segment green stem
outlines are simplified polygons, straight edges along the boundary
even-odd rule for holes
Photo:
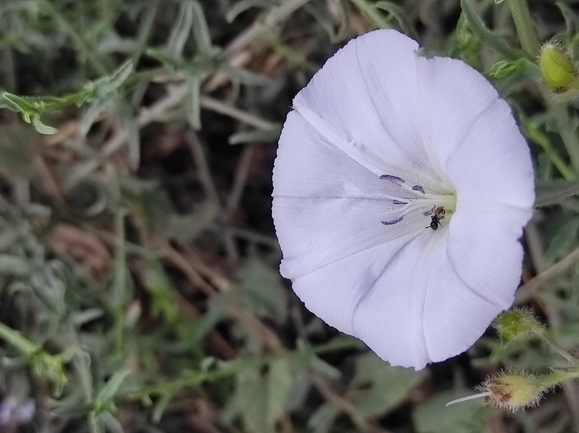
[[[574,124],[565,105],[554,103],[549,100],[550,96],[547,90],[543,90],[543,94],[548,105],[549,110],[558,127],[560,135],[569,156],[575,172],[579,172],[579,138],[576,133]]]
[[[120,356],[122,352],[124,335],[124,320],[125,316],[124,312],[127,299],[127,292],[126,287],[127,283],[126,260],[125,237],[125,232],[124,227],[126,211],[124,208],[120,208],[117,212],[115,220],[116,244],[114,283],[114,295],[113,299],[114,304],[115,324],[115,345],[113,353],[117,356]]]
[[[512,16],[522,49],[533,60],[536,56],[539,44],[533,25],[528,6],[526,0],[508,0]]]
[[[11,328],[0,322],[0,338],[2,339],[22,353],[24,355],[28,357],[42,349],[33,342],[29,340],[25,337],[18,331]]]
[[[561,346],[545,331],[543,330],[540,332],[535,332],[535,336],[536,335],[544,342],[548,345],[558,354],[573,365],[578,365],[578,360],[572,356]]]
[[[539,384],[542,390],[546,390],[567,380],[579,378],[579,368],[571,368],[573,369],[556,370],[549,374],[542,376],[538,378]]]
[[[503,38],[496,35],[487,28],[485,24],[479,16],[472,3],[471,0],[461,0],[461,6],[463,13],[466,18],[470,28],[477,37],[493,50],[502,55],[506,60],[515,61],[521,57],[521,53],[508,45]]]

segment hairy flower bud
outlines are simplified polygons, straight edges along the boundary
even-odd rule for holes
[[[485,401],[497,407],[511,411],[515,411],[521,408],[536,406],[544,390],[535,376],[522,374],[508,374],[488,379],[481,385],[480,390],[486,394]]]
[[[543,329],[542,325],[537,320],[531,312],[527,310],[518,308],[500,314],[495,321],[494,326],[498,333],[500,339],[503,344],[507,344],[513,341],[529,338],[534,334],[540,334]]]
[[[540,57],[540,67],[544,82],[552,90],[564,89],[569,85],[575,73],[573,66],[569,57],[559,46],[553,43],[548,43],[542,46]]]

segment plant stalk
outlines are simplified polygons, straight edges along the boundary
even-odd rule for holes
[[[533,25],[529,10],[528,5],[526,0],[508,0],[509,5],[519,40],[523,50],[532,60],[536,57],[539,44]]]

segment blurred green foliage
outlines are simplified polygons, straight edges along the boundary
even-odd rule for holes
[[[278,135],[293,96],[332,53],[350,38],[377,27],[395,27],[416,38],[429,54],[458,56],[485,74],[512,106],[535,157],[539,207],[524,240],[529,254],[517,302],[534,308],[554,341],[567,351],[579,346],[578,258],[579,254],[579,185],[579,118],[575,101],[559,102],[542,84],[536,61],[521,50],[507,1],[473,0],[385,1],[361,0],[3,0],[0,4],[0,208],[0,409],[0,431],[13,432],[317,432],[568,432],[579,427],[578,392],[573,383],[551,396],[537,409],[511,415],[483,408],[475,401],[444,409],[444,403],[461,395],[501,367],[542,372],[562,362],[542,346],[525,340],[504,348],[490,332],[469,353],[420,373],[387,366],[355,339],[339,335],[305,311],[276,271],[280,256],[270,217],[271,169]],[[530,1],[531,15],[540,41],[556,38],[566,45],[576,69],[579,16],[574,2]]]

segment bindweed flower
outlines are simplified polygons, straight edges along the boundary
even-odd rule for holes
[[[283,256],[280,273],[293,281],[293,289],[309,310],[337,329],[362,339],[374,352],[393,365],[422,368],[428,363],[445,360],[466,350],[480,337],[495,316],[510,306],[521,275],[523,251],[519,239],[532,214],[534,183],[530,152],[515,123],[509,107],[481,75],[461,61],[443,57],[426,58],[419,55],[417,42],[393,30],[376,30],[351,41],[336,53],[296,96],[281,135],[274,169],[273,217]]]

